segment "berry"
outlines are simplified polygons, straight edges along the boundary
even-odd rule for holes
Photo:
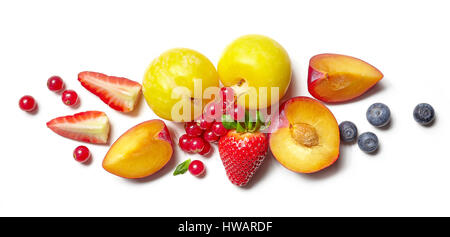
[[[77,104],[79,100],[76,92],[72,90],[65,90],[62,95],[62,99],[63,103],[69,106],[72,106]]]
[[[214,133],[216,135],[220,137],[226,135],[227,133],[227,129],[223,126],[222,122],[214,122],[211,128],[211,129]]]
[[[353,142],[356,140],[357,134],[357,128],[354,123],[353,123],[349,121],[345,121],[340,124],[339,123],[340,137],[343,142]]]
[[[201,138],[199,137],[193,137],[192,139],[191,137],[191,142],[189,144],[189,149],[188,147],[189,152],[195,153],[199,153],[200,152],[204,149],[205,145],[206,142]]]
[[[203,133],[203,139],[208,142],[214,142],[218,141],[220,137],[215,134],[212,130],[208,130]]]
[[[219,104],[214,101],[212,102],[211,102],[205,106],[203,115],[207,121],[212,122],[215,120],[220,118],[221,114],[219,113],[216,114],[216,111],[220,111],[219,106]]]
[[[203,130],[206,130],[210,128],[213,122],[214,121],[208,121],[210,120],[206,119],[206,116],[202,115],[196,122],[198,126],[199,127]]]
[[[233,105],[235,100],[234,96],[234,92],[232,88],[228,87],[222,87],[220,90],[220,100],[222,104],[222,111],[226,113],[227,111],[227,109],[232,109],[232,105]]]
[[[370,124],[371,124],[376,127],[382,127],[388,124],[390,120],[390,111],[388,107],[384,104],[380,103],[376,103],[371,105],[368,109],[366,113],[366,117]]]
[[[220,138],[218,147],[221,159],[225,168],[229,180],[234,184],[239,186],[243,186],[247,184],[264,160],[268,150],[268,140],[265,134],[260,132],[250,133],[239,133],[232,129],[227,135]]]
[[[236,121],[241,121],[245,116],[245,110],[242,106],[235,104],[234,107],[233,119]]]
[[[209,142],[205,142],[205,146],[204,147],[199,153],[199,154],[204,156],[208,154],[209,154],[209,153],[211,150],[211,146]]]
[[[99,97],[103,102],[107,104],[112,108],[118,111],[125,112],[129,112],[135,109],[142,87],[139,83],[122,77],[109,76],[101,73],[85,71],[78,74],[78,79],[82,85],[84,87],[92,93]]]
[[[232,88],[230,87],[222,87],[220,90],[220,97],[222,101],[233,102],[234,102],[235,98],[234,97],[234,92]]]
[[[204,173],[205,169],[203,162],[202,162],[198,160],[194,160],[189,164],[189,168],[188,169],[191,174],[195,176],[199,176]]]
[[[185,128],[186,134],[192,137],[197,137],[202,135],[203,131],[197,124],[198,123],[193,122],[189,122],[185,124]]]
[[[87,142],[97,144],[106,144],[108,140],[110,128],[109,120],[105,113],[98,111],[87,111],[67,116],[59,117],[47,122],[47,126],[53,131],[61,136],[79,141]]]
[[[358,145],[361,150],[367,153],[371,153],[377,150],[379,145],[378,139],[376,135],[374,133],[370,132],[365,132],[358,137]]]
[[[180,135],[179,141],[179,145],[182,150],[186,152],[187,152],[191,151],[189,149],[191,141],[192,138],[186,134],[185,134],[181,136]]]
[[[74,159],[79,162],[82,163],[86,162],[91,156],[89,149],[85,146],[79,146],[74,150],[73,155]]]
[[[64,83],[60,76],[53,76],[48,79],[47,84],[48,89],[51,91],[57,92],[63,89],[64,85]]]
[[[37,105],[36,101],[35,100],[32,96],[26,95],[22,97],[21,97],[19,101],[19,106],[23,111],[30,112],[36,109]]]
[[[421,103],[416,106],[413,113],[413,118],[414,116],[415,121],[422,125],[427,125],[431,123],[435,118],[435,112],[432,106],[426,103]]]

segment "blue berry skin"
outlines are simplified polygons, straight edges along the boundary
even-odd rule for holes
[[[368,109],[366,113],[366,117],[370,124],[371,124],[376,127],[382,127],[387,125],[390,121],[390,110],[385,104],[381,103],[376,103],[371,105]]]
[[[357,134],[357,128],[354,123],[353,123],[349,121],[345,121],[339,124],[340,136],[340,137],[343,142],[353,142],[356,140]]]
[[[418,104],[415,108],[413,114],[415,121],[422,125],[427,125],[431,123],[435,118],[435,112],[432,106],[426,103],[420,103],[422,104]]]
[[[372,153],[376,151],[378,149],[379,145],[378,139],[376,135],[374,133],[370,132],[365,132],[358,137],[358,145],[361,150],[367,153]]]

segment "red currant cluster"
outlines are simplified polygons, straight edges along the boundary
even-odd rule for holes
[[[232,114],[233,120],[240,120],[245,116],[245,112],[244,108],[236,104],[234,92],[232,88],[224,87],[220,91],[220,99],[213,101],[206,106],[202,115],[197,119],[195,121],[186,123],[185,128],[186,133],[179,138],[179,145],[182,150],[189,153],[197,153],[201,155],[207,155],[211,150],[211,143],[217,142],[220,138],[222,136],[226,135],[228,131],[223,125],[221,121],[222,114]],[[221,110],[221,112],[217,113],[216,112]]]

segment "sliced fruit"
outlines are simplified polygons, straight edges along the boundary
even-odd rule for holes
[[[338,158],[339,154],[340,134],[338,125],[334,116],[323,104],[311,98],[305,97],[294,97],[285,102],[281,107],[278,122],[272,122],[272,133],[269,140],[270,148],[275,158],[285,167],[295,172],[306,173],[316,172],[329,166],[335,162]]]
[[[128,178],[132,179],[137,178],[142,178],[153,174],[163,168],[171,158],[173,153],[172,141],[167,127],[162,120],[154,119],[156,120],[150,120],[137,125],[127,131],[115,141],[106,155],[103,161],[103,168],[107,171],[113,174],[124,178]]]
[[[72,115],[60,117],[53,119],[47,123],[47,127],[56,133],[64,137],[80,141],[97,144],[106,144],[108,140],[110,128],[109,120],[105,113],[98,111],[86,111],[88,112],[83,112]]]
[[[320,100],[326,102],[344,102],[355,98],[361,95],[372,87],[383,78],[383,74],[375,67],[359,59],[348,56],[336,54],[319,54],[310,59],[308,78],[308,89],[311,95]]]
[[[112,108],[118,111],[124,112],[128,112],[133,111],[136,105],[142,88],[140,84],[134,81],[121,77],[109,76],[101,73],[84,71],[78,74],[78,79],[85,88],[100,98],[103,102],[107,104]]]

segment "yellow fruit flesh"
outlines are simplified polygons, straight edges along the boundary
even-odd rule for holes
[[[270,143],[271,151],[279,162],[289,169],[296,172],[307,173],[315,172],[324,168],[332,164],[337,158],[339,154],[339,129],[336,121],[334,117],[325,107],[316,105],[310,102],[304,102],[298,101],[285,107],[285,113],[288,121],[291,126],[281,128],[271,134]],[[297,124],[306,124],[314,128],[315,133],[318,138],[318,144],[314,143],[310,146],[300,144],[292,133],[292,127]]]
[[[352,57],[341,55],[334,55],[330,56],[324,55],[326,56],[320,56],[312,61],[311,65],[314,69],[323,73],[327,77],[317,82],[314,88],[317,94],[327,101],[332,102],[345,101],[356,97],[360,95],[376,84],[384,75],[374,67],[363,61]]]
[[[155,122],[141,124],[133,128],[120,137],[112,146],[108,152],[103,162],[103,167],[108,171],[116,175],[127,178],[139,178],[148,176],[160,170],[170,159],[172,155],[172,148],[169,142],[158,138],[159,132],[166,126],[160,121],[153,121]]]

